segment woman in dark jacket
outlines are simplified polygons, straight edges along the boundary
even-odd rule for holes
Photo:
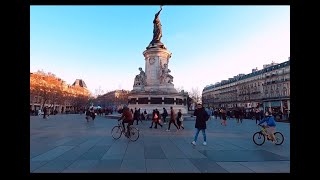
[[[226,125],[226,119],[227,119],[226,115],[226,111],[223,109],[221,109],[221,114],[222,120],[221,125],[227,126]]]
[[[182,115],[181,109],[179,109],[179,112],[177,114],[177,122],[178,128],[180,131],[182,127],[184,129],[183,125],[182,124],[181,118],[183,118]]]
[[[203,145],[207,145],[206,140],[206,135],[205,131],[206,127],[206,122],[209,118],[210,117],[205,110],[205,108],[201,105],[203,104],[199,104],[198,103],[197,108],[194,112],[194,116],[196,116],[196,121],[195,125],[196,131],[194,138],[194,141],[192,141],[193,146],[194,145],[196,145],[196,143],[200,130],[202,131],[203,137],[204,140]]]

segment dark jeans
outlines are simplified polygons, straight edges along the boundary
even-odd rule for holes
[[[125,125],[125,123],[129,124],[127,126],[128,129],[129,127],[129,126],[133,124],[133,121],[131,120],[123,120],[122,123],[124,132],[126,132]]]
[[[170,120],[168,128],[169,131],[170,129],[171,123],[173,123],[176,127],[178,130],[179,128],[174,120]]]
[[[260,120],[260,119],[256,117],[256,124],[258,124]]]
[[[152,123],[150,127],[151,129],[153,125],[153,123],[155,123],[155,127],[153,128],[157,128],[157,125],[161,126],[162,128],[162,126],[159,122],[159,120],[154,121],[156,122],[152,121]]]
[[[198,135],[200,131],[201,130],[203,135],[204,142],[206,142],[206,134],[205,129],[201,129],[196,128],[196,132],[194,137],[194,141],[196,142],[198,137]]]
[[[166,117],[168,116],[164,115],[163,116],[163,122],[166,122]]]
[[[136,125],[138,125],[138,121],[141,121],[142,122],[141,118],[139,116],[136,120]]]
[[[183,128],[184,130],[184,127],[182,125],[182,121],[177,120],[177,124],[179,129]]]

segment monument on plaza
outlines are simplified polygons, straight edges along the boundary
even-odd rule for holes
[[[175,109],[181,109],[182,113],[187,113],[187,98],[186,94],[177,91],[174,87],[173,81],[173,77],[169,68],[169,60],[172,54],[165,46],[161,41],[162,33],[162,27],[159,16],[162,10],[162,6],[160,6],[160,10],[156,13],[153,22],[154,25],[153,30],[153,37],[143,54],[145,58],[145,71],[140,67],[139,69],[140,73],[136,75],[134,80],[133,89],[128,97],[129,99],[129,109],[140,108],[142,112],[146,109],[150,114],[153,109],[157,109],[161,112],[164,106],[168,111],[171,106]]]

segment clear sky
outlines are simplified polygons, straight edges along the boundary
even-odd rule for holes
[[[139,74],[139,67],[145,68],[143,52],[153,38],[153,22],[154,14],[161,8],[158,6],[30,6],[30,72],[40,70],[51,72],[71,84],[77,79],[83,79],[91,92],[95,94],[95,90],[101,88],[104,92],[119,89],[132,90],[135,75]],[[290,6],[164,6],[160,16],[163,36],[161,40],[172,54],[168,67],[172,72],[174,87],[188,91],[196,87],[201,93],[205,86],[230,78],[241,73],[248,74],[254,68],[262,69],[263,65],[273,61],[279,63],[287,61],[290,56]]]

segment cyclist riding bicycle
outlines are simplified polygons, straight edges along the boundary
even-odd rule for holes
[[[266,125],[262,125],[266,130],[267,132],[268,137],[267,138],[272,140],[273,143],[275,143],[275,139],[276,139],[274,135],[275,130],[276,126],[276,123],[274,117],[270,114],[272,113],[266,112],[265,113],[265,117],[260,121],[258,125],[261,125],[261,124],[266,123]]]
[[[125,128],[125,123],[128,123],[127,128],[128,129],[130,129],[129,128],[129,126],[133,124],[133,118],[132,114],[127,106],[124,106],[123,109],[122,116],[118,120],[119,122],[122,118],[123,119],[122,123],[123,127],[123,131],[127,133],[126,134],[126,135],[128,134],[128,130],[127,129],[127,132]]]

